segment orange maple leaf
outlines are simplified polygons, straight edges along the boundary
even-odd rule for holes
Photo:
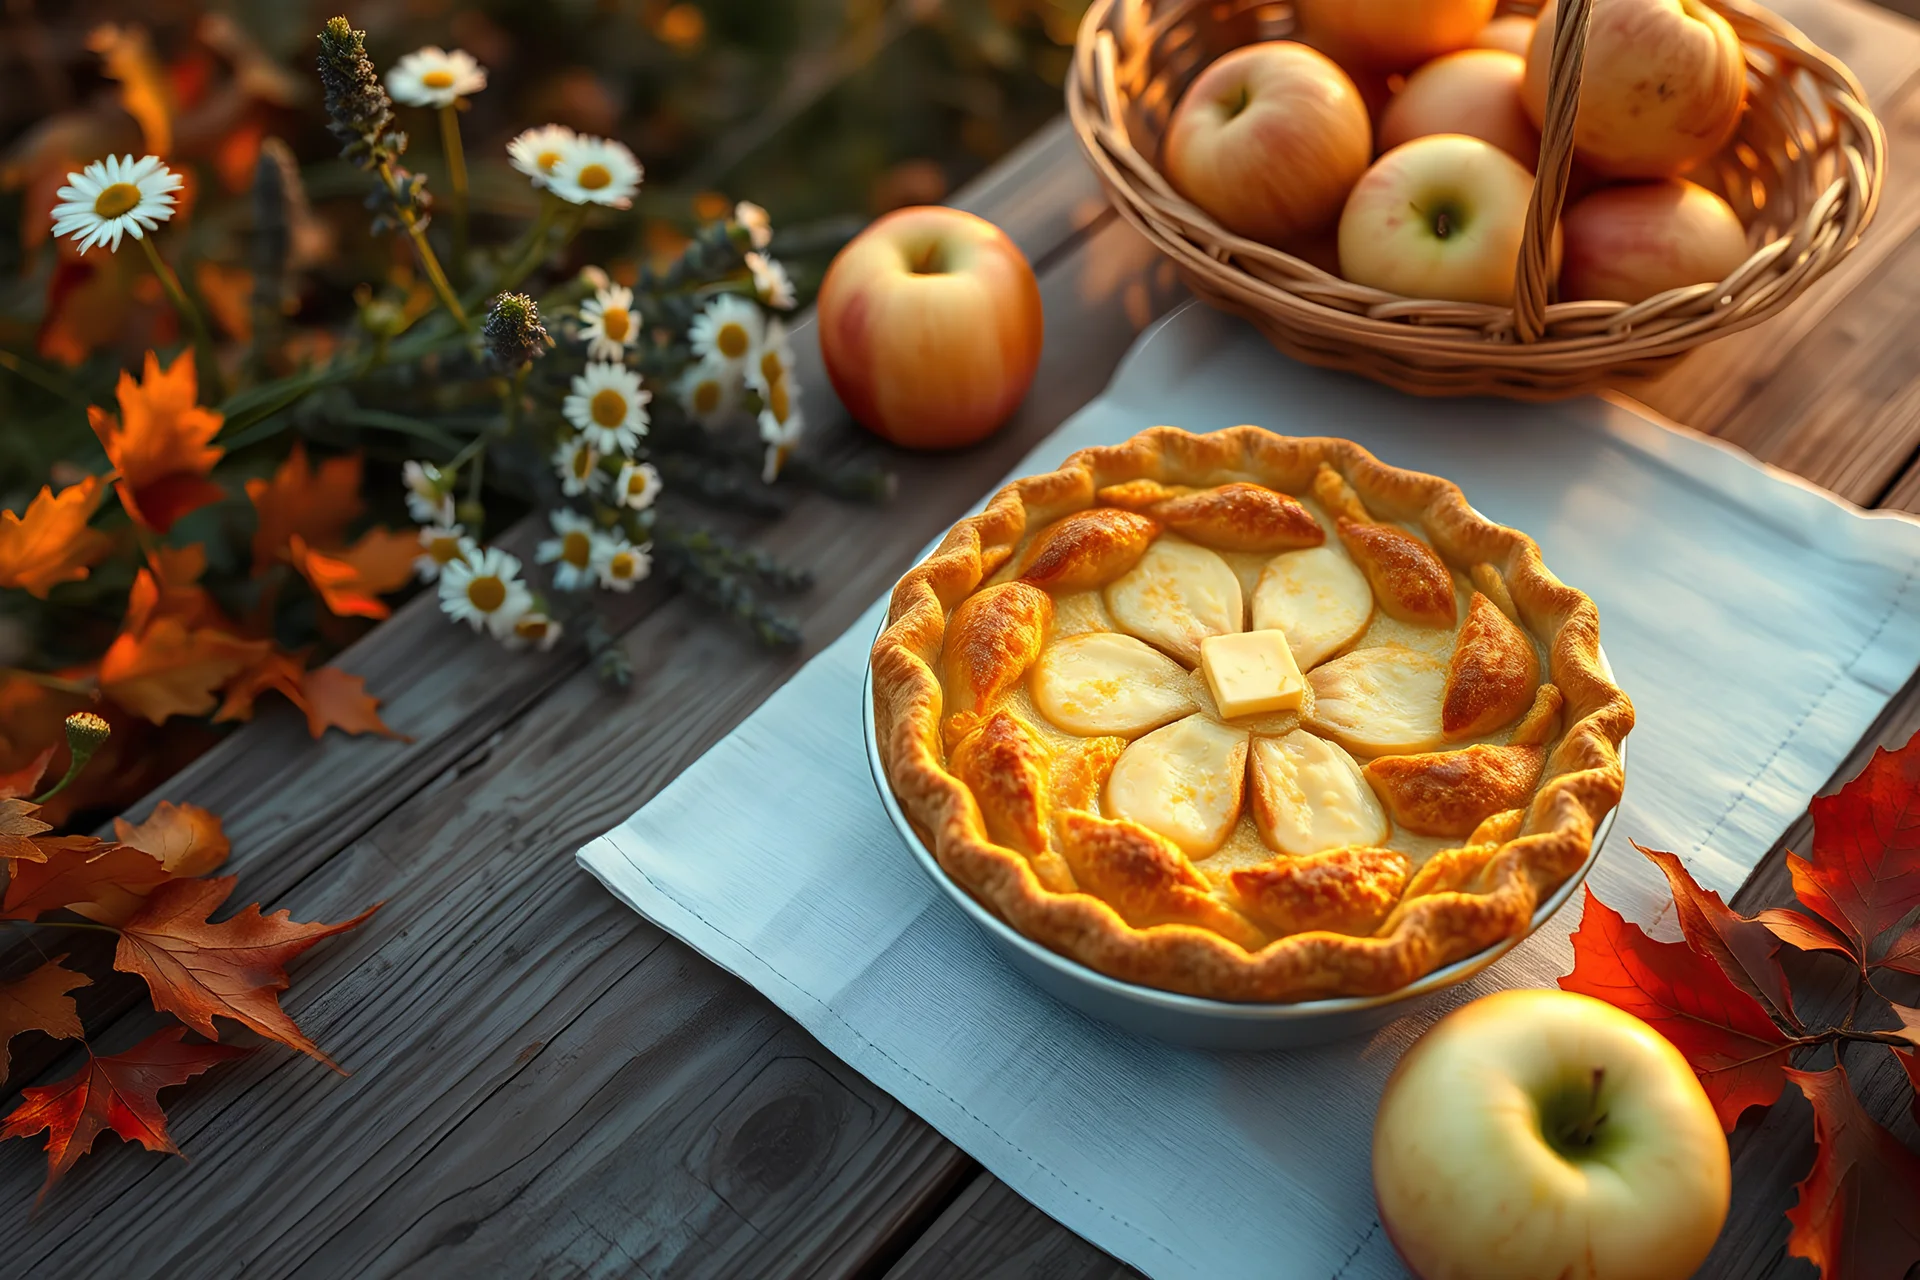
[[[56,746],[47,746],[25,764],[17,769],[0,774],[0,799],[26,796],[38,789],[56,750]]]
[[[11,879],[0,902],[0,919],[33,920],[45,912],[65,908],[102,923],[113,924],[135,913],[142,904],[147,893],[170,878],[166,869],[157,858],[130,846],[95,842],[92,848],[55,849],[44,862],[13,862]]]
[[[233,679],[225,688],[223,700],[213,719],[216,723],[251,719],[256,701],[261,694],[271,690],[279,691],[304,712],[306,708],[301,679],[305,673],[303,656],[273,648],[257,663]]]
[[[392,530],[377,526],[367,530],[352,546],[333,554],[341,561],[353,567],[367,590],[376,594],[385,594],[397,590],[415,577],[415,565],[424,550],[416,530]]]
[[[28,1030],[39,1030],[56,1039],[82,1038],[83,1031],[75,1003],[68,991],[92,984],[90,977],[61,967],[66,955],[60,954],[17,981],[0,984],[0,1081],[6,1080],[10,1066],[10,1042],[16,1036]]]
[[[33,838],[52,829],[51,825],[35,816],[40,806],[21,798],[15,797],[0,800],[0,857],[39,862],[44,861],[46,856],[34,843]]]
[[[115,489],[128,513],[141,525],[165,534],[182,515],[225,497],[224,490],[206,477],[224,451],[210,442],[223,423],[220,413],[197,405],[197,376],[192,352],[185,352],[163,371],[154,352],[147,353],[142,383],[122,371],[116,390],[121,416],[89,405],[89,419],[119,477]]]
[[[213,628],[190,628],[176,617],[157,617],[140,634],[122,633],[100,660],[99,679],[102,691],[119,704],[157,724],[174,715],[202,715],[216,708],[215,692],[237,673],[262,659],[272,649],[271,641],[245,641]]]
[[[87,526],[105,494],[100,478],[90,476],[56,494],[45,485],[20,516],[10,511],[0,512],[0,587],[21,588],[44,600],[53,585],[86,579],[91,566],[99,562],[113,546],[110,536]]]
[[[157,545],[148,549],[148,564],[160,587],[175,590],[192,586],[198,583],[208,565],[205,545],[196,543],[183,547]]]
[[[354,565],[312,549],[299,534],[294,534],[289,543],[288,559],[314,589],[330,612],[338,616],[357,616],[378,620],[388,616],[391,610],[373,594]]]
[[[305,672],[302,681],[303,707],[307,717],[310,734],[317,739],[331,726],[349,734],[371,733],[408,742],[412,739],[396,732],[383,722],[377,711],[381,700],[365,693],[365,679],[332,665]]]
[[[308,1054],[336,1070],[340,1068],[307,1037],[279,1005],[277,993],[290,985],[283,966],[323,938],[354,928],[378,909],[378,904],[350,920],[336,923],[296,923],[285,910],[263,916],[255,903],[228,920],[214,924],[206,918],[228,898],[238,877],[173,880],[153,890],[142,909],[123,923],[114,963],[116,970],[140,976],[148,983],[156,1009],[173,1013],[204,1036],[217,1037],[213,1017],[230,1018],[255,1031]]]
[[[89,1052],[88,1061],[76,1074],[54,1084],[23,1089],[22,1100],[0,1129],[0,1140],[47,1132],[48,1176],[40,1194],[41,1200],[89,1149],[101,1133],[110,1129],[125,1141],[138,1141],[149,1150],[180,1154],[167,1131],[165,1114],[157,1100],[159,1090],[183,1083],[222,1062],[247,1055],[250,1050],[216,1044],[183,1044],[184,1028],[174,1027],[160,1031],[120,1055],[96,1056]]]
[[[171,877],[193,877],[205,875],[226,861],[231,846],[218,816],[199,806],[160,801],[145,822],[137,825],[119,817],[114,820],[115,837],[122,845],[141,850],[159,861]]]
[[[270,479],[249,479],[245,486],[258,518],[252,545],[254,573],[259,574],[282,560],[293,536],[300,536],[309,545],[329,550],[344,544],[346,529],[365,510],[360,494],[362,463],[358,454],[327,459],[316,467],[310,466],[302,443],[296,440],[289,455]]]

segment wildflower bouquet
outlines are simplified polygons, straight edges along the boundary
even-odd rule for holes
[[[65,241],[40,349],[77,324],[72,299],[107,282],[119,305],[147,306],[137,281],[154,285],[148,349],[138,375],[120,372],[113,412],[57,370],[7,352],[0,362],[49,408],[47,439],[77,416],[89,422],[101,461],[91,466],[55,454],[52,483],[0,522],[0,768],[19,768],[66,713],[90,707],[114,724],[113,790],[65,795],[55,805],[126,803],[205,744],[207,723],[246,718],[261,696],[278,692],[306,713],[311,731],[390,732],[360,680],[317,661],[391,608],[387,598],[424,579],[449,617],[512,648],[548,648],[575,630],[610,681],[626,679],[624,661],[593,607],[594,593],[626,593],[657,571],[744,622],[766,643],[792,643],[797,633],[766,597],[806,587],[806,575],[699,525],[662,514],[661,494],[759,515],[780,511],[795,481],[858,500],[885,496],[884,475],[813,467],[793,455],[805,423],[785,319],[797,301],[764,210],[742,202],[712,216],[674,257],[621,275],[576,261],[581,234],[630,218],[643,167],[623,143],[550,125],[521,132],[505,157],[537,193],[538,211],[504,244],[476,237],[459,119],[487,73],[469,54],[423,47],[380,76],[358,31],[337,17],[320,33],[318,67],[328,129],[366,186],[371,232],[394,243],[393,271],[358,287],[346,326],[290,327],[284,302],[296,261],[316,271],[327,245],[288,148],[265,138],[251,176],[250,291],[240,296],[174,226],[205,181],[155,155],[107,155],[68,173],[51,206],[51,233]],[[403,110],[432,112],[448,186],[440,201],[409,167]],[[400,476],[409,527],[368,521],[364,455],[372,446]],[[547,534],[513,551],[493,539],[531,512]],[[350,450],[310,457],[306,440]]]

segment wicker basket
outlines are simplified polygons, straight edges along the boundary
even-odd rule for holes
[[[1282,0],[1094,0],[1081,25],[1065,96],[1077,137],[1122,215],[1169,256],[1199,298],[1252,321],[1281,351],[1310,363],[1353,371],[1408,391],[1430,395],[1488,394],[1547,399],[1663,372],[1696,346],[1775,315],[1852,249],[1876,208],[1886,161],[1885,135],[1851,72],[1774,14],[1740,0],[1706,0],[1730,22],[1746,47],[1748,107],[1731,144],[1688,176],[1726,197],[1748,227],[1754,255],[1726,280],[1668,291],[1642,302],[1555,301],[1546,257],[1566,191],[1590,0],[1566,0],[1556,35],[1540,161],[1511,307],[1412,299],[1353,284],[1281,250],[1235,235],[1176,193],[1157,167],[1159,143],[1174,107],[1193,77],[1213,59],[1244,44],[1287,37],[1295,27],[1292,6]],[[1538,4],[1509,2],[1502,13],[1532,13]]]

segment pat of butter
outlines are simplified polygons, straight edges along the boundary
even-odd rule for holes
[[[1221,716],[1228,718],[1298,709],[1303,699],[1304,681],[1282,630],[1259,630],[1204,638],[1201,644],[1201,666]]]

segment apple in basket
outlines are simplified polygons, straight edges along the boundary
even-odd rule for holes
[[[1471,47],[1501,50],[1523,56],[1527,54],[1535,29],[1535,19],[1523,15],[1509,14],[1496,17],[1482,28],[1473,38]]]
[[[1727,21],[1699,0],[1593,0],[1574,135],[1576,155],[1602,176],[1618,178],[1672,177],[1720,150],[1732,136],[1744,106],[1747,68],[1739,39]],[[1527,58],[1522,98],[1537,127],[1543,123],[1557,5],[1551,0],[1542,7]]]
[[[915,449],[948,449],[975,443],[1001,426],[1023,400],[1037,369],[1043,341],[1042,303],[1035,275],[1022,252],[996,225],[969,213],[948,207],[924,206],[896,210],[873,222],[839,252],[823,279],[817,299],[819,337],[826,370],[839,397],[859,423],[896,444]]]
[[[1648,1024],[1595,998],[1559,990],[1508,990],[1474,1001],[1443,1018],[1408,1051],[1387,1083],[1374,1126],[1372,1165],[1380,1222],[1408,1267],[1423,1280],[1525,1280],[1576,1276],[1591,1280],[1685,1280],[1705,1260],[1726,1218],[1730,1194],[1729,1150],[1711,1104],[1682,1054]]]
[[[1391,71],[1407,70],[1438,55],[1467,47],[1493,15],[1497,0],[1296,0],[1295,7],[1301,27],[1321,46],[1336,51],[1341,61]]]
[[[1563,215],[1564,259],[1559,283],[1563,299],[1606,299],[1635,303],[1675,287],[1722,281],[1751,256],[1745,230],[1734,210],[1719,195],[1680,179],[1603,188],[1569,207]]]
[[[1519,88],[1525,73],[1525,59],[1513,53],[1486,49],[1468,49],[1439,57],[1417,69],[1388,104],[1380,119],[1377,144],[1382,153],[1417,137],[1446,133],[1464,134],[1490,142],[1530,169],[1538,162],[1540,138],[1520,101]]]
[[[1484,140],[1451,133],[1414,139],[1386,153],[1362,177],[1347,199],[1338,234],[1341,274],[1350,281],[1407,297],[1498,304],[1513,298],[1518,255],[1533,185],[1533,173],[1506,153]],[[1550,253],[1557,264],[1560,232],[1556,229]]]
[[[1330,227],[1372,155],[1372,126],[1359,90],[1335,61],[1297,41],[1273,41],[1241,47],[1214,61],[1194,79],[1174,111],[1163,143],[1163,167],[1174,188],[1234,233],[1274,245]]]

